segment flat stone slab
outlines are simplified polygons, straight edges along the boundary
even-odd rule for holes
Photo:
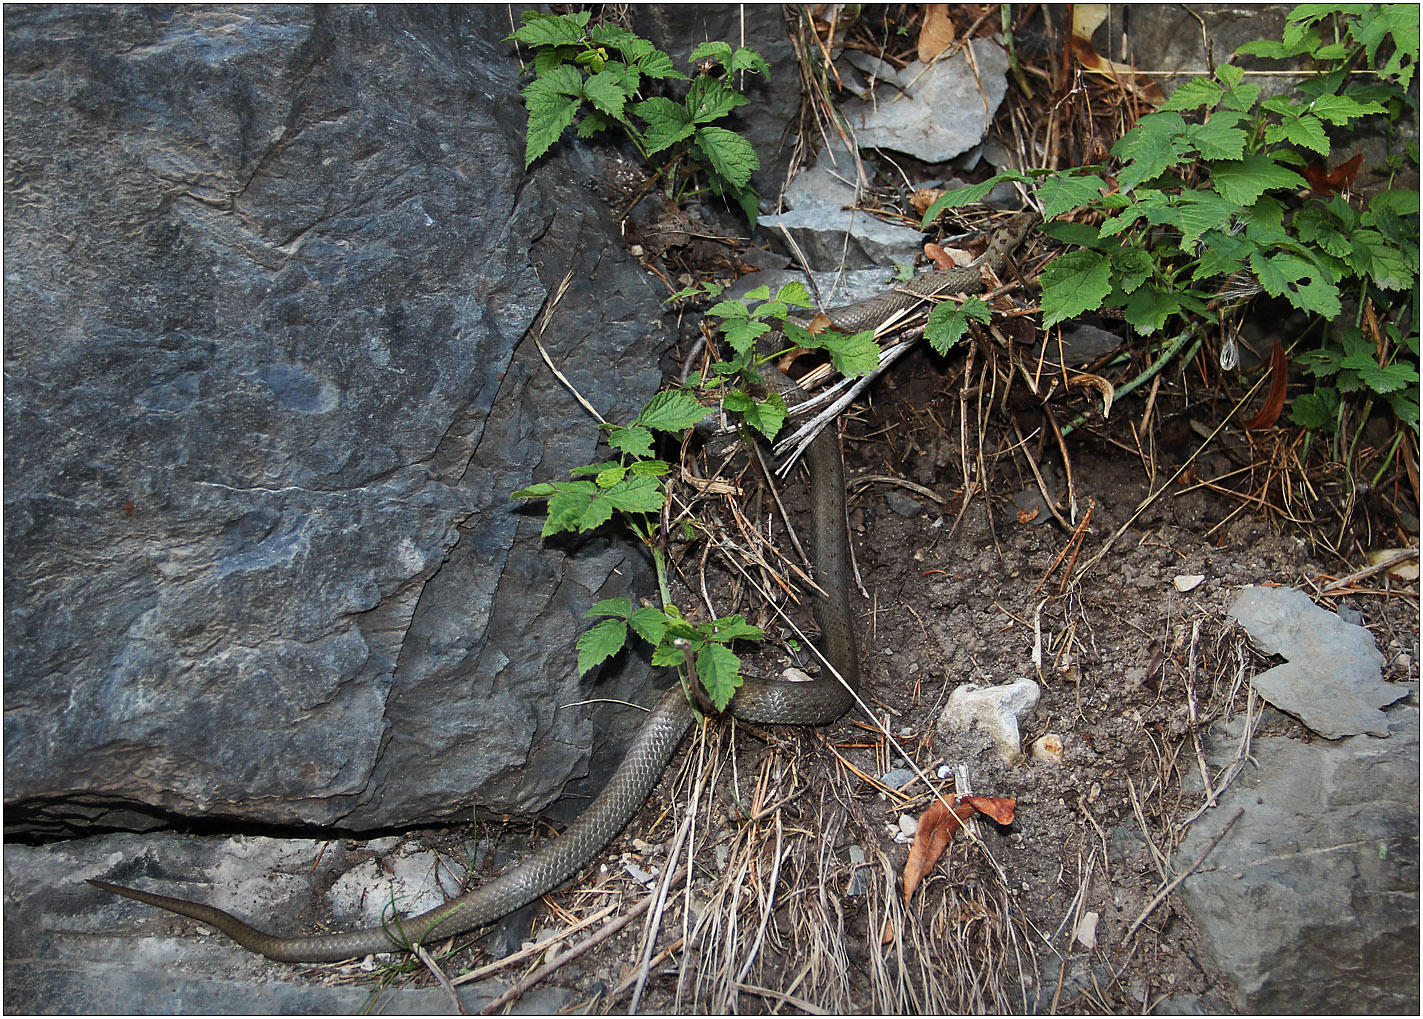
[[[1366,733],[1386,738],[1390,730],[1382,708],[1407,696],[1408,689],[1382,680],[1383,659],[1370,632],[1315,605],[1305,593],[1289,588],[1247,587],[1229,609],[1262,652],[1284,656],[1289,661],[1252,677],[1257,692],[1274,706],[1298,718],[1317,733],[1331,739]]]

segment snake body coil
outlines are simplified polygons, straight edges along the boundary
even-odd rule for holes
[[[648,796],[695,717],[679,683],[661,696],[607,786],[582,816],[545,847],[504,874],[432,910],[384,926],[331,935],[284,937],[270,935],[215,907],[94,880],[88,882],[109,891],[198,920],[221,931],[247,949],[280,962],[325,962],[406,949],[414,942],[429,944],[490,923],[557,887],[584,868],[628,822]],[[757,723],[821,725],[833,722],[848,710],[859,678],[858,649],[850,601],[850,554],[846,518],[844,473],[836,436],[826,429],[805,450],[811,479],[811,552],[820,593],[813,594],[812,608],[822,632],[821,651],[846,682],[844,686],[826,671],[812,682],[790,683],[747,678],[727,709],[738,718]],[[977,267],[925,273],[898,288],[856,305],[826,313],[836,328],[859,332],[935,294],[982,291],[983,283]],[[997,270],[1032,222],[1016,216],[995,240],[982,260]],[[800,387],[779,372],[763,370],[775,384],[794,399]]]

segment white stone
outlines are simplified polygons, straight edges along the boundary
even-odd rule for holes
[[[1006,763],[1017,763],[1022,757],[1019,722],[1031,712],[1038,702],[1040,690],[1035,681],[1025,678],[1000,686],[986,687],[970,684],[959,687],[952,692],[939,720],[939,728],[951,731],[965,731],[977,727],[992,738]]]

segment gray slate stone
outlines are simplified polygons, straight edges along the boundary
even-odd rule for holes
[[[971,65],[966,50],[926,66],[916,60],[897,72],[884,71],[885,83],[877,87],[873,104],[854,100],[843,107],[859,146],[903,151],[931,163],[944,162],[980,143],[1006,93],[1007,54],[999,44],[976,38],[970,42],[974,59]]]
[[[1193,862],[1240,807],[1244,813],[1198,871],[1184,881],[1181,893],[1218,965],[1237,982],[1235,1005],[1245,1014],[1419,1014],[1419,711],[1413,702],[1387,711],[1389,739],[1363,735],[1306,744],[1279,737],[1256,738],[1251,747],[1256,766],[1241,773],[1212,811],[1195,823],[1182,841],[1175,857],[1178,868]],[[1206,747],[1217,767],[1239,746],[1239,720],[1212,728]]]
[[[1407,688],[1385,682],[1382,677],[1383,657],[1369,631],[1315,605],[1306,594],[1292,588],[1246,587],[1229,609],[1263,653],[1283,655],[1289,661],[1252,677],[1252,684],[1269,703],[1301,719],[1309,728],[1331,739],[1362,733],[1388,736],[1388,721],[1380,709],[1407,696]]]
[[[629,419],[659,384],[659,292],[621,252],[613,225],[584,186],[592,164],[571,136],[528,175],[523,169],[524,111],[503,8],[7,7],[5,11],[5,795],[8,825],[140,824],[154,811],[283,823],[382,827],[466,812],[476,803],[501,811],[537,809],[589,767],[589,709],[562,706],[597,694],[634,698],[649,672],[639,656],[626,656],[593,687],[576,680],[574,643],[596,598],[636,594],[646,561],[635,547],[603,537],[543,543],[540,516],[510,501],[510,491],[597,458],[595,430],[523,335],[567,271],[573,281],[541,342],[582,393],[610,419]]]

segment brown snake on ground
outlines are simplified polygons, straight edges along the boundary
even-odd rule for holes
[[[442,940],[491,923],[558,886],[586,867],[642,806],[695,717],[681,684],[676,684],[660,697],[609,783],[583,815],[543,849],[500,876],[432,910],[378,927],[338,934],[290,937],[272,936],[215,907],[94,880],[88,882],[103,889],[193,918],[220,930],[247,949],[280,962],[324,962],[407,949],[413,944]],[[821,650],[844,684],[827,670],[815,681],[795,683],[746,678],[727,710],[737,718],[756,723],[822,725],[835,721],[851,707],[859,677],[858,649],[850,600],[850,554],[846,518],[844,471],[836,436],[826,429],[805,450],[811,481],[811,556],[820,593],[813,593],[812,608],[822,632]],[[1008,221],[974,265],[925,273],[867,301],[825,313],[834,329],[859,332],[935,295],[983,291],[982,264],[1000,273],[1008,255],[1023,240],[1036,217],[1022,213]],[[804,395],[797,384],[767,365],[760,371],[793,402]]]

